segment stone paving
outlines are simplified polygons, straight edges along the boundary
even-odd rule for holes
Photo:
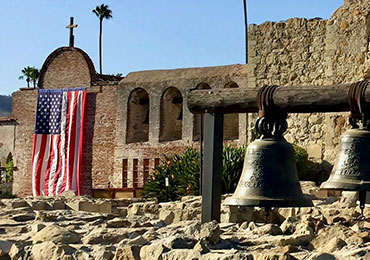
[[[91,259],[107,260],[114,259],[182,259],[251,259],[255,260],[282,259],[351,259],[370,259],[370,211],[367,206],[365,210],[365,218],[361,218],[355,194],[346,192],[340,197],[331,197],[324,199],[318,199],[313,196],[315,206],[311,208],[296,208],[274,209],[267,218],[264,209],[256,208],[231,208],[222,206],[221,223],[212,222],[201,224],[200,220],[201,208],[201,197],[184,197],[181,201],[162,203],[158,203],[154,200],[138,199],[94,199],[85,196],[79,197],[69,193],[53,198],[0,199],[0,259],[76,259],[80,260]],[[317,188],[307,184],[302,186],[305,193],[314,193]]]

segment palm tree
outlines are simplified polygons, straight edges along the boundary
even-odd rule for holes
[[[96,15],[99,19],[100,23],[99,45],[99,60],[100,70],[100,74],[102,74],[102,23],[104,19],[108,19],[112,18],[112,11],[110,10],[108,5],[101,4],[100,6],[96,6],[96,7],[92,12],[96,14]]]
[[[29,76],[31,76],[30,79],[32,80],[34,88],[36,88],[36,82],[38,79],[40,75],[40,70],[34,67],[32,67],[31,75]]]
[[[30,87],[29,84],[31,80],[33,71],[33,67],[28,66],[21,70],[21,71],[23,75],[18,77],[19,80],[23,80],[25,77],[26,79],[28,89]]]

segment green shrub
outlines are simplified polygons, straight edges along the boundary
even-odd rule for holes
[[[222,185],[222,193],[224,194],[229,193],[233,193],[235,190],[239,181],[243,168],[245,154],[246,152],[246,147],[234,147],[228,146],[223,148],[223,162]]]
[[[169,180],[168,195],[168,201],[178,200],[181,196],[188,195],[199,195],[199,182],[200,160],[199,152],[192,148],[188,148],[182,156],[176,155],[162,158],[161,164],[154,169],[151,173],[145,184],[142,194],[145,197],[156,197],[160,201],[167,201],[167,192],[165,182],[166,176]]]
[[[6,160],[5,171],[6,169],[6,181],[8,182],[12,182],[13,180],[13,167],[14,169],[13,157],[11,153],[9,153]]]
[[[177,200],[186,195],[199,195],[200,153],[192,148],[187,148],[183,155],[175,155],[163,158],[160,165],[155,168],[150,174],[145,184],[142,194],[145,197],[155,197],[160,201],[167,201],[167,193],[165,185],[166,176],[169,180],[168,195],[168,200],[172,201]],[[246,151],[246,147],[234,147],[228,146],[223,148],[223,169],[221,178],[222,184],[222,194],[233,193],[237,186],[243,169],[244,159]],[[315,172],[309,171],[308,167],[309,163],[307,151],[297,145],[293,145],[295,152],[295,157],[298,176],[300,180],[317,181],[318,176]]]
[[[168,200],[178,200],[181,196],[190,195],[199,195],[200,153],[192,148],[188,148],[183,155],[176,155],[165,157],[162,160],[160,165],[156,167],[150,175],[145,184],[142,194],[145,197],[155,197],[160,201],[167,201],[167,191],[165,185],[165,177],[169,178],[168,196]],[[231,147],[225,147],[223,151],[222,193],[230,193],[234,191],[239,180],[243,165],[246,148],[244,147],[235,148]]]
[[[308,155],[307,151],[303,148],[297,145],[293,144],[293,147],[295,152],[295,156],[297,171],[298,176],[299,180],[304,181],[306,181],[310,179],[308,172],[308,163],[309,165]]]

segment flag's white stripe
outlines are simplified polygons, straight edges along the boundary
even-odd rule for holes
[[[46,143],[45,148],[44,157],[42,161],[42,165],[40,175],[40,193],[43,197],[45,194],[45,173],[48,165],[50,153],[51,137],[51,135],[47,135],[46,138]],[[42,135],[40,135],[40,140],[42,137]]]
[[[55,195],[59,194],[60,190],[66,174],[65,169],[65,139],[66,117],[68,105],[68,92],[63,92],[62,101],[61,120],[61,130],[60,134],[61,142],[60,148],[61,158],[61,173],[57,182]]]
[[[37,135],[36,138],[36,145],[35,152],[33,160],[32,173],[32,182],[33,196],[37,196],[36,187],[36,175],[37,175],[36,171],[36,167],[39,159],[40,153],[40,149],[42,137],[41,135]]]
[[[71,189],[70,176],[71,173],[69,172],[70,164],[69,165],[70,158],[70,154],[71,148],[70,150],[71,140],[71,136],[73,120],[74,115],[73,110],[73,106],[75,99],[75,94],[72,90],[71,95],[71,100],[69,103],[70,107],[69,116],[68,137],[68,139],[67,146],[68,146],[67,150],[67,154],[66,158],[67,162],[66,169],[67,177],[67,181],[66,190],[70,190]]]
[[[74,157],[73,164],[74,162],[73,169],[72,188],[77,191],[77,172],[78,166],[79,160],[78,162],[79,154],[79,150],[80,130],[81,124],[80,120],[81,120],[82,101],[83,95],[82,96],[82,91],[78,91],[78,100],[76,110],[76,115],[75,134],[75,142],[74,153]]]
[[[59,159],[58,142],[58,136],[54,134],[54,138],[52,146],[53,152],[52,164],[50,173],[49,177],[48,190],[48,195],[51,196],[52,196],[54,192],[53,183],[54,185],[54,180],[57,168],[58,161]]]

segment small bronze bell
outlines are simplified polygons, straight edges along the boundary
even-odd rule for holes
[[[256,129],[261,137],[248,146],[246,154],[242,173],[237,187],[233,195],[225,200],[224,205],[271,207],[306,207],[313,206],[311,200],[303,195],[299,182],[296,169],[294,148],[282,136],[287,128],[286,118],[287,114],[274,107],[274,114],[268,112],[273,107],[272,96],[275,86],[261,89],[257,98],[260,109],[259,113],[260,117],[256,123]]]
[[[321,185],[321,188],[326,189],[347,190],[351,191],[370,190],[370,131],[366,129],[350,129],[342,135],[339,146],[339,153],[330,176],[328,180]]]

